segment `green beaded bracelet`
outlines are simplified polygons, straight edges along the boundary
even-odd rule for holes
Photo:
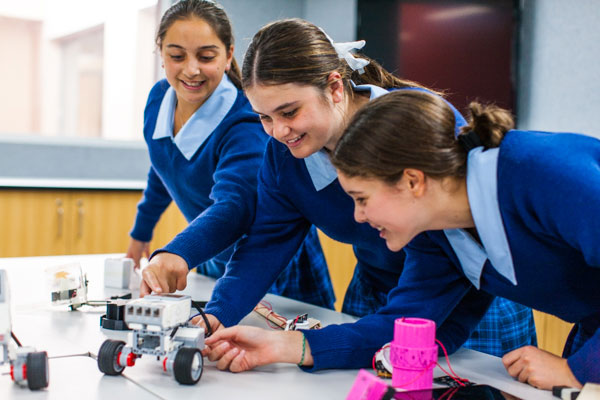
[[[297,365],[301,367],[303,365],[305,357],[306,345],[306,338],[304,334],[302,333],[303,338],[302,345],[302,354],[300,362]]]

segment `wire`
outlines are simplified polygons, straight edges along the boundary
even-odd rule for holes
[[[268,301],[262,300],[258,304],[255,308],[256,311],[263,309],[268,311],[265,316],[261,313],[265,318],[267,325],[272,329],[284,329],[285,325],[287,322],[286,318],[274,312],[272,306]],[[278,320],[280,324],[276,322],[270,320],[270,317],[274,318],[277,322]]]
[[[18,347],[22,347],[22,345],[13,332],[11,330],[11,336],[12,338],[18,346]]]
[[[213,330],[204,311],[202,307],[206,305],[206,302],[201,302],[192,300],[191,305],[199,311],[199,315],[201,316],[204,321],[206,328],[207,332],[205,336],[205,337],[209,337],[213,334]]]
[[[464,387],[469,380],[461,377],[452,369],[448,354],[446,349],[442,342],[437,339],[435,341],[439,344],[443,351],[448,367],[451,372],[446,371],[439,363],[433,363],[425,368],[417,377],[410,381],[396,386],[400,387],[408,385],[414,382],[430,369],[436,365],[447,375],[460,385]],[[391,345],[388,343],[377,351],[373,356],[372,361],[372,367],[375,372],[379,375],[379,370],[377,367],[377,363],[376,359],[378,354],[385,349]],[[453,397],[451,395],[449,398]]]
[[[448,367],[451,372],[451,373],[447,372],[439,363],[437,364],[440,369],[454,380],[461,386],[467,386],[464,384],[469,382],[469,380],[461,377],[452,369],[451,365],[446,348],[445,347],[442,342],[437,339],[435,341],[440,345],[443,351]]]

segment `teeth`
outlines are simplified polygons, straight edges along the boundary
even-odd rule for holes
[[[203,83],[201,82],[193,82],[183,81],[187,86],[196,87],[200,86]]]
[[[300,140],[304,135],[301,135],[293,139],[287,141],[287,143],[294,143]]]

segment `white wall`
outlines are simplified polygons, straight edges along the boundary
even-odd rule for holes
[[[578,132],[589,134],[600,138],[600,0],[523,0],[522,5],[523,13],[521,35],[518,90],[518,128],[525,129]]]
[[[324,29],[334,41],[339,42],[352,41],[356,40],[357,20],[357,0],[305,0],[304,16],[302,17]]]
[[[335,41],[343,41],[354,40],[356,32],[356,0],[256,0],[252,1],[234,0],[220,0],[219,2],[225,9],[232,23],[236,44],[235,56],[241,68],[245,51],[255,33],[264,25],[275,20],[286,18],[303,18],[323,28]]]

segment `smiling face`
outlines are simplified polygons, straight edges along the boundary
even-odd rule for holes
[[[423,192],[422,188],[411,185],[409,177],[405,176],[393,186],[380,180],[357,177],[350,177],[338,172],[339,181],[343,188],[352,198],[355,204],[354,219],[360,223],[368,223],[380,232],[380,236],[386,240],[387,247],[392,251],[399,251],[411,240],[422,231],[427,219],[423,205],[422,197]]]
[[[225,71],[230,68],[233,52],[233,46],[227,49],[210,25],[203,20],[195,17],[187,19],[175,21],[168,29],[161,44],[161,55],[167,80],[176,92],[178,102],[197,110],[210,96],[219,84]]]
[[[268,134],[287,146],[295,158],[305,158],[325,147],[333,151],[343,130],[343,89],[341,84],[328,87],[323,91],[316,87],[289,83],[273,85],[254,85],[246,89],[246,94],[253,108],[259,115],[264,128]]]

